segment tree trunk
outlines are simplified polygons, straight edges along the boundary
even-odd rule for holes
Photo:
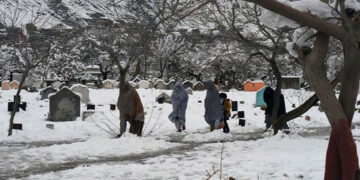
[[[329,36],[322,34],[317,36],[312,53],[304,60],[304,72],[310,83],[315,90],[316,94],[320,100],[325,113],[331,125],[332,129],[326,159],[325,179],[354,179],[355,173],[358,169],[358,160],[355,143],[352,137],[351,131],[345,114],[341,105],[336,97],[326,76],[326,71],[324,64],[328,48]]]
[[[120,113],[120,137],[126,130],[126,120],[124,115],[123,110],[120,104],[122,98],[125,90],[125,85],[126,71],[122,70],[120,70],[119,88],[119,93],[117,105]]]
[[[309,110],[315,104],[319,101],[319,100],[316,94],[315,94],[311,97],[301,105],[295,109],[283,115],[278,118],[277,119],[275,123],[273,123],[274,134],[277,134],[278,131],[281,127],[281,125],[296,118],[300,116]],[[332,88],[336,88],[334,87],[340,82],[342,75],[342,73],[339,73],[336,78],[330,83]]]
[[[282,81],[281,74],[275,60],[275,55],[273,55],[273,57],[267,61],[270,63],[270,64],[274,74],[276,78],[276,86],[275,90],[274,101],[273,99],[274,104],[272,112],[272,118],[271,116],[272,122],[273,125],[275,121],[276,122],[277,117],[279,109],[280,103],[281,85]]]
[[[10,136],[12,135],[14,120],[17,108],[18,108],[20,100],[20,95],[22,88],[23,85],[27,76],[28,76],[28,74],[31,68],[26,68],[22,75],[22,79],[19,85],[19,87],[15,96],[15,100],[13,109],[11,113],[11,116],[9,122],[8,136]]]

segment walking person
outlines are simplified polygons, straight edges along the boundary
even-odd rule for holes
[[[127,82],[125,82],[124,88],[119,91],[121,91],[121,95],[119,97],[118,102],[117,104],[120,111],[120,134],[116,137],[121,137],[121,136],[126,130],[126,125],[128,121],[130,124],[129,132],[136,135],[141,136],[144,123],[145,116],[143,106],[140,98],[136,90]]]
[[[230,131],[229,127],[227,122],[231,116],[231,102],[229,98],[228,100],[226,93],[221,93],[219,94],[220,98],[220,101],[223,107],[224,122],[224,126],[223,131],[225,133],[229,133]]]
[[[275,102],[274,103],[275,92],[271,87],[267,87],[264,92],[263,96],[264,100],[267,105],[266,107],[265,114],[266,131],[271,127],[272,123],[272,119],[271,119]],[[284,114],[286,114],[286,109],[285,104],[284,97],[281,93],[279,98],[280,102],[278,112],[277,117],[279,117]],[[286,122],[281,129],[289,129],[289,128]]]
[[[219,93],[216,88],[213,82],[211,81],[205,81],[204,84],[206,88],[207,92],[206,91],[205,106],[205,113],[204,117],[206,122],[210,125],[210,131],[212,131],[215,129],[219,129],[224,127],[224,125],[223,106],[221,105]]]
[[[168,117],[170,121],[174,123],[177,130],[177,132],[181,132],[181,131],[186,129],[185,125],[186,119],[186,112],[188,100],[188,95],[186,91],[181,82],[176,82],[171,95],[171,102],[173,107],[173,111],[170,113]]]

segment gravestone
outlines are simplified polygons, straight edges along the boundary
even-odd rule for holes
[[[18,89],[19,88],[19,84],[18,81],[15,80],[10,83],[10,88],[13,89]]]
[[[193,83],[190,81],[185,81],[183,84],[183,85],[185,89],[189,88],[193,89]]]
[[[151,81],[149,81],[149,88],[155,88],[155,84]]]
[[[67,88],[64,88],[60,90],[60,91],[53,95],[49,97],[49,109],[50,107],[49,114],[49,121],[72,121],[76,119],[78,117],[80,117],[80,97],[73,92]]]
[[[204,91],[206,89],[204,84],[200,82],[197,82],[194,86],[194,91]]]
[[[89,91],[87,87],[81,84],[77,84],[73,85],[70,89],[71,91],[81,94],[81,102],[87,104],[90,102],[89,95]]]
[[[174,87],[176,82],[174,80],[170,80],[172,81],[169,81],[168,85],[168,89],[172,90]]]
[[[55,81],[57,82],[53,82],[51,85],[51,87],[53,87],[55,89],[59,89],[62,84],[60,81]]]
[[[134,78],[132,82],[137,83],[138,83],[142,80],[140,78],[136,77],[135,80]]]
[[[193,94],[193,90],[191,88],[187,88],[186,90],[187,94],[192,95]]]
[[[49,87],[45,89],[40,92],[41,98],[39,99],[43,100],[48,98],[49,94],[56,93],[57,91],[57,90],[51,87]]]
[[[2,81],[1,85],[1,89],[4,90],[10,90],[10,85],[9,81],[5,80],[7,81]]]
[[[65,87],[68,87],[66,83],[62,83],[59,87],[59,89],[61,89]]]
[[[34,82],[34,79],[30,78],[27,78],[25,81],[23,86],[28,87],[32,87]]]
[[[95,83],[86,83],[86,87],[89,88],[95,89],[96,87]]]
[[[32,87],[35,87],[37,89],[41,89],[41,87],[42,81],[40,80],[34,80]]]
[[[103,88],[106,89],[113,89],[114,87],[114,85],[112,81],[110,80],[106,80],[102,82],[103,84]]]
[[[138,84],[139,88],[149,89],[148,88],[150,87],[150,83],[147,81],[142,80],[142,82],[141,80]]]
[[[159,102],[159,98],[161,102],[162,101],[166,103],[170,103],[171,105],[171,99],[169,95],[164,92],[162,93],[158,96],[157,95],[156,101]]]
[[[237,101],[232,101],[232,105],[231,108],[232,106],[232,111],[238,111],[238,105]]]
[[[157,80],[155,84],[155,88],[157,89],[166,90],[167,88],[166,83],[165,85],[164,81],[160,80]]]

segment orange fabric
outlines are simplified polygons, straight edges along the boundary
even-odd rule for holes
[[[224,110],[226,113],[226,117],[224,118],[229,118],[231,115],[231,101],[228,99],[226,99],[224,103]]]

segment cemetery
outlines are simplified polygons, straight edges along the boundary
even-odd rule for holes
[[[248,0],[244,1],[192,0],[173,1],[163,0],[134,1],[130,0],[75,0],[71,1],[53,0],[43,1],[23,0],[1,2],[0,10],[0,179],[58,180],[62,179],[87,180],[199,180],[273,180],[298,179],[315,180],[360,179],[360,65],[359,0],[321,0],[317,1],[301,0]]]

